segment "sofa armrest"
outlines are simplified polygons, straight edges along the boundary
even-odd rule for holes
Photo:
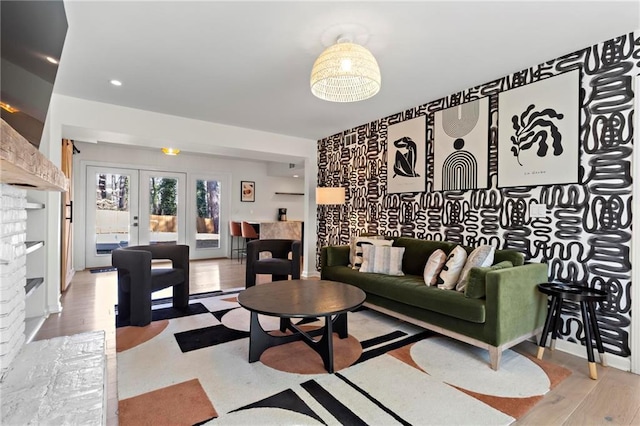
[[[322,247],[321,252],[321,262],[320,264],[321,268],[327,267],[338,266],[349,266],[350,245],[342,245],[340,246],[328,246]]]
[[[491,271],[486,274],[486,323],[489,343],[498,346],[533,332],[543,325],[546,316],[547,302],[547,297],[538,291],[537,284],[548,282],[548,266],[538,262],[515,267]]]

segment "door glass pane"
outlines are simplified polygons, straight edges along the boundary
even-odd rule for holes
[[[196,248],[220,248],[219,236],[220,192],[220,182],[215,180],[196,180],[196,209],[197,213],[196,224]]]
[[[149,188],[150,192],[149,203],[149,220],[150,244],[176,244],[178,239],[178,219],[177,214],[178,186],[178,182],[176,178],[154,177],[150,177]]]
[[[96,219],[95,223],[96,245],[96,254],[109,254],[113,250],[119,247],[124,247],[128,246],[130,240],[129,231],[129,202],[130,176],[117,174],[103,173],[96,173]]]

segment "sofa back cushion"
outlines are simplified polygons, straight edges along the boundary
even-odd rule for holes
[[[454,243],[440,241],[424,240],[407,237],[399,237],[394,240],[393,246],[405,248],[402,269],[405,274],[412,275],[423,276],[425,265],[428,259],[433,252],[438,249],[442,249],[447,255],[457,245]]]
[[[479,299],[486,297],[486,286],[485,282],[487,273],[494,270],[509,268],[515,266],[509,261],[503,261],[488,267],[474,267],[470,269],[467,283],[464,292],[466,297]]]

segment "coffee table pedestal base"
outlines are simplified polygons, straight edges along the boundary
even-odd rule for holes
[[[335,330],[340,338],[343,339],[348,337],[347,326],[347,313],[337,314],[332,319],[331,315],[323,316],[325,321],[325,326],[319,329],[307,332],[292,324],[290,318],[281,318],[280,331],[285,332],[288,330],[294,333],[281,336],[275,336],[266,332],[259,323],[257,312],[251,312],[250,329],[249,362],[252,363],[259,360],[263,352],[268,348],[302,340],[311,348],[320,355],[323,361],[325,369],[330,373],[334,373],[333,356],[333,331]],[[321,335],[320,339],[315,340],[313,338]]]

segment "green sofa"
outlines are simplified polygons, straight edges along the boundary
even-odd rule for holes
[[[496,250],[494,264],[506,260],[512,261],[513,267],[486,272],[485,286],[486,296],[482,298],[471,298],[456,290],[443,290],[424,284],[423,272],[427,259],[434,250],[441,249],[447,254],[455,247],[456,243],[423,240],[405,237],[396,237],[392,246],[405,247],[402,268],[405,276],[392,276],[374,273],[362,273],[349,266],[349,245],[324,247],[321,251],[321,278],[355,285],[366,292],[365,306],[484,349],[489,350],[491,368],[498,370],[502,351],[541,332],[546,315],[547,298],[537,290],[537,284],[548,281],[547,265],[539,263],[524,264],[523,254],[513,250]],[[469,253],[472,248],[464,247]]]

